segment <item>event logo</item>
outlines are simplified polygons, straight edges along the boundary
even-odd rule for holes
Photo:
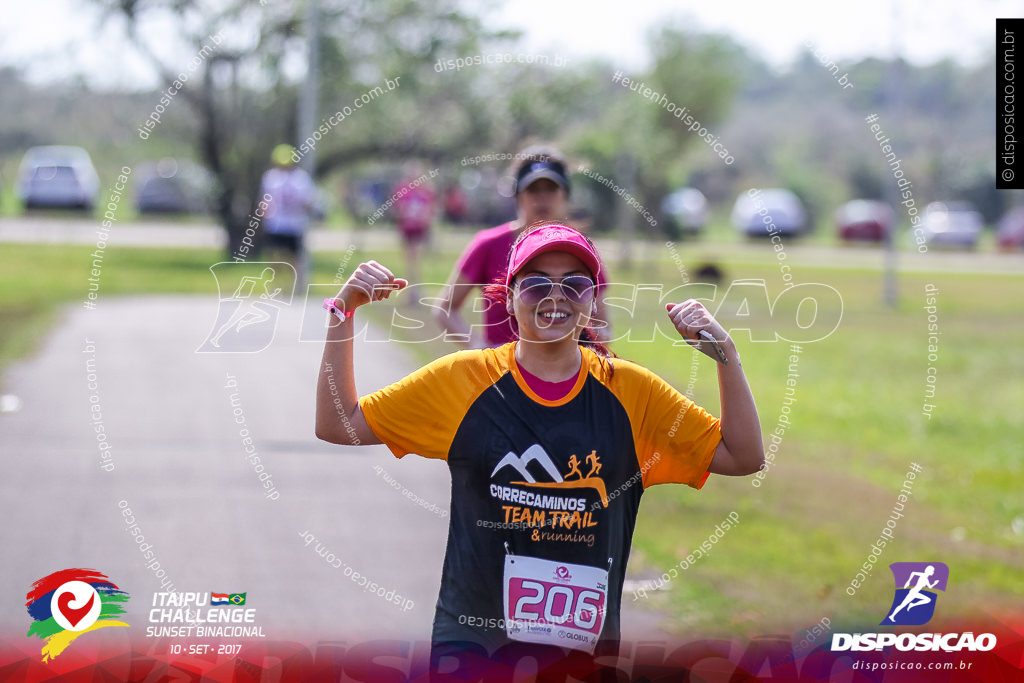
[[[201,353],[231,352],[236,353],[254,353],[266,349],[273,340],[281,309],[291,304],[296,278],[294,268],[286,262],[242,263],[230,262],[221,262],[210,267],[218,285],[219,303],[217,317],[206,339],[196,352]],[[281,281],[280,274],[290,271],[290,277],[286,277],[287,292],[277,285]]]
[[[26,637],[35,636],[46,641],[41,651],[43,662],[51,660],[60,654],[78,637],[88,632],[111,626],[129,627],[129,624],[113,619],[125,612],[125,606],[130,596],[115,585],[103,573],[90,569],[73,568],[56,572],[36,581],[27,595],[26,605],[28,613],[33,620]]]
[[[905,626],[926,624],[933,617],[938,595],[933,590],[945,591],[949,574],[948,566],[940,562],[898,562],[890,564],[896,587],[893,601],[887,615],[880,625],[900,625]]]

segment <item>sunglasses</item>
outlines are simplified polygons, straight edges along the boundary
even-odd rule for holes
[[[543,276],[529,276],[522,279],[519,283],[519,292],[520,300],[527,305],[537,305],[543,300],[552,296],[556,283],[550,278]],[[573,304],[582,304],[593,298],[595,283],[591,278],[581,275],[570,275],[561,279],[559,284],[563,296]]]

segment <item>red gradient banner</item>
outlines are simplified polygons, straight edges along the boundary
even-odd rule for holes
[[[142,638],[123,631],[83,639],[57,659],[43,664],[34,639],[8,633],[0,637],[0,680],[32,683],[58,679],[67,683],[102,681],[150,682],[165,681],[201,681],[213,683],[272,681],[333,682],[504,680],[536,671],[538,680],[549,682],[591,678],[601,672],[615,680],[676,680],[780,683],[784,681],[900,683],[914,681],[980,683],[1024,681],[1024,618],[1004,622],[991,617],[933,624],[913,632],[995,634],[998,645],[985,652],[901,652],[890,646],[879,652],[831,651],[831,633],[814,650],[794,657],[795,636],[767,635],[750,638],[697,638],[675,642],[623,642],[616,657],[599,651],[592,656],[576,651],[556,659],[537,661],[519,643],[490,657],[472,651],[460,660],[442,661],[439,674],[429,675],[430,642],[396,640],[291,642],[282,640],[245,644],[237,654],[218,654],[214,648],[198,644],[184,646],[179,654],[171,654],[168,641]]]

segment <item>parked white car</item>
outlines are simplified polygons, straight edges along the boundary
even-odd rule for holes
[[[708,204],[705,196],[700,190],[690,187],[683,187],[664,197],[661,207],[662,211],[678,228],[684,234],[698,234],[704,227],[708,220]]]
[[[41,146],[30,148],[25,154],[19,167],[16,192],[25,208],[79,208],[91,211],[94,206],[100,183],[98,175],[87,152],[83,148],[68,146]]]
[[[969,202],[931,202],[925,209],[922,224],[923,233],[927,243],[932,245],[962,247],[971,249],[975,247],[983,229],[983,218]]]

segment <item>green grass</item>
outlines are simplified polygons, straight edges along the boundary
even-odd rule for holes
[[[5,244],[0,247],[3,265],[0,269],[0,368],[32,352],[49,327],[54,324],[58,310],[70,301],[83,306],[88,293],[94,246],[49,246],[22,244]],[[209,292],[212,282],[208,266],[221,259],[221,252],[214,250],[140,249],[110,248],[105,251],[99,283],[99,303],[105,297],[123,294],[197,292]]]
[[[760,489],[747,480],[713,479],[699,496],[677,487],[657,487],[648,492],[636,535],[637,567],[659,575],[700,544],[731,509],[740,512],[741,522],[714,551],[653,602],[677,614],[686,609],[688,626],[736,631],[738,622],[763,630],[765,620],[795,629],[836,613],[865,624],[877,623],[893,592],[889,562],[936,560],[950,564],[951,583],[941,612],[947,616],[984,606],[1024,606],[1024,536],[1011,530],[1014,519],[1023,524],[1020,406],[1024,406],[1024,357],[1009,351],[1024,346],[1024,324],[1011,303],[1024,296],[1024,278],[936,273],[901,276],[902,300],[895,311],[880,306],[877,273],[798,268],[799,281],[828,283],[843,295],[843,319],[836,332],[824,340],[802,345],[791,426]],[[779,417],[788,369],[789,344],[753,343],[738,333],[744,365],[758,403],[763,432],[771,433]],[[854,598],[844,592],[888,518],[912,461],[923,467],[890,544]],[[615,347],[620,354],[656,369],[679,388],[688,385],[692,352],[659,344],[632,343]],[[932,418],[922,416],[928,362],[924,284],[936,284],[940,341],[935,365],[937,378]],[[716,377],[709,361],[700,356],[696,400],[716,413],[718,407]],[[731,268],[730,277],[778,279],[771,266]],[[791,307],[778,322],[752,307],[760,331],[783,326]]]
[[[793,266],[795,281],[828,284],[842,295],[842,319],[836,331],[824,340],[802,344],[791,425],[760,488],[748,478],[713,477],[702,492],[675,486],[654,486],[645,496],[634,539],[631,572],[651,579],[679,563],[733,510],[741,522],[669,586],[634,604],[663,609],[673,629],[701,635],[804,629],[828,615],[836,625],[877,625],[892,596],[891,561],[941,561],[950,565],[950,584],[938,607],[943,618],[979,610],[1020,613],[1024,608],[1024,514],[1021,410],[1024,406],[1024,324],[1019,304],[1024,298],[1024,277],[946,273],[902,274],[900,280],[901,300],[894,310],[881,305],[879,273],[867,270]],[[2,245],[4,268],[0,270],[0,364],[27,355],[53,324],[60,305],[81,302],[87,290],[90,247]],[[102,269],[101,298],[127,294],[214,291],[209,266],[223,258],[219,250],[109,249]],[[685,391],[696,361],[695,401],[717,413],[717,381],[711,360],[661,338],[654,342],[616,342],[616,353],[646,365]],[[755,343],[736,333],[766,436],[774,429],[782,406],[790,352],[789,343]],[[891,543],[882,553],[870,576],[853,597],[844,593],[890,514],[911,462],[922,465]],[[928,364],[924,284],[937,285],[939,338],[933,417],[922,416]],[[776,262],[743,262],[720,259],[727,280],[765,279],[771,300],[782,291]],[[780,303],[773,315],[751,298],[749,325],[759,337],[777,331],[793,332],[794,301]],[[681,282],[664,248],[648,249],[663,258],[627,273],[612,267],[611,281]],[[661,306],[647,304],[631,319],[621,310],[613,313],[613,330],[649,330],[664,314]],[[434,254],[424,262],[424,281],[439,283],[447,279],[455,255]],[[315,258],[313,282],[333,282],[342,254],[323,253]],[[456,348],[440,341],[406,346],[419,363]],[[365,309],[371,318],[386,325],[395,309],[388,303]],[[400,254],[390,251],[371,255],[397,272],[403,270]],[[700,249],[680,242],[679,250],[692,274]],[[735,299],[719,313],[727,328],[737,323]],[[356,251],[347,264],[346,275],[366,256]]]

